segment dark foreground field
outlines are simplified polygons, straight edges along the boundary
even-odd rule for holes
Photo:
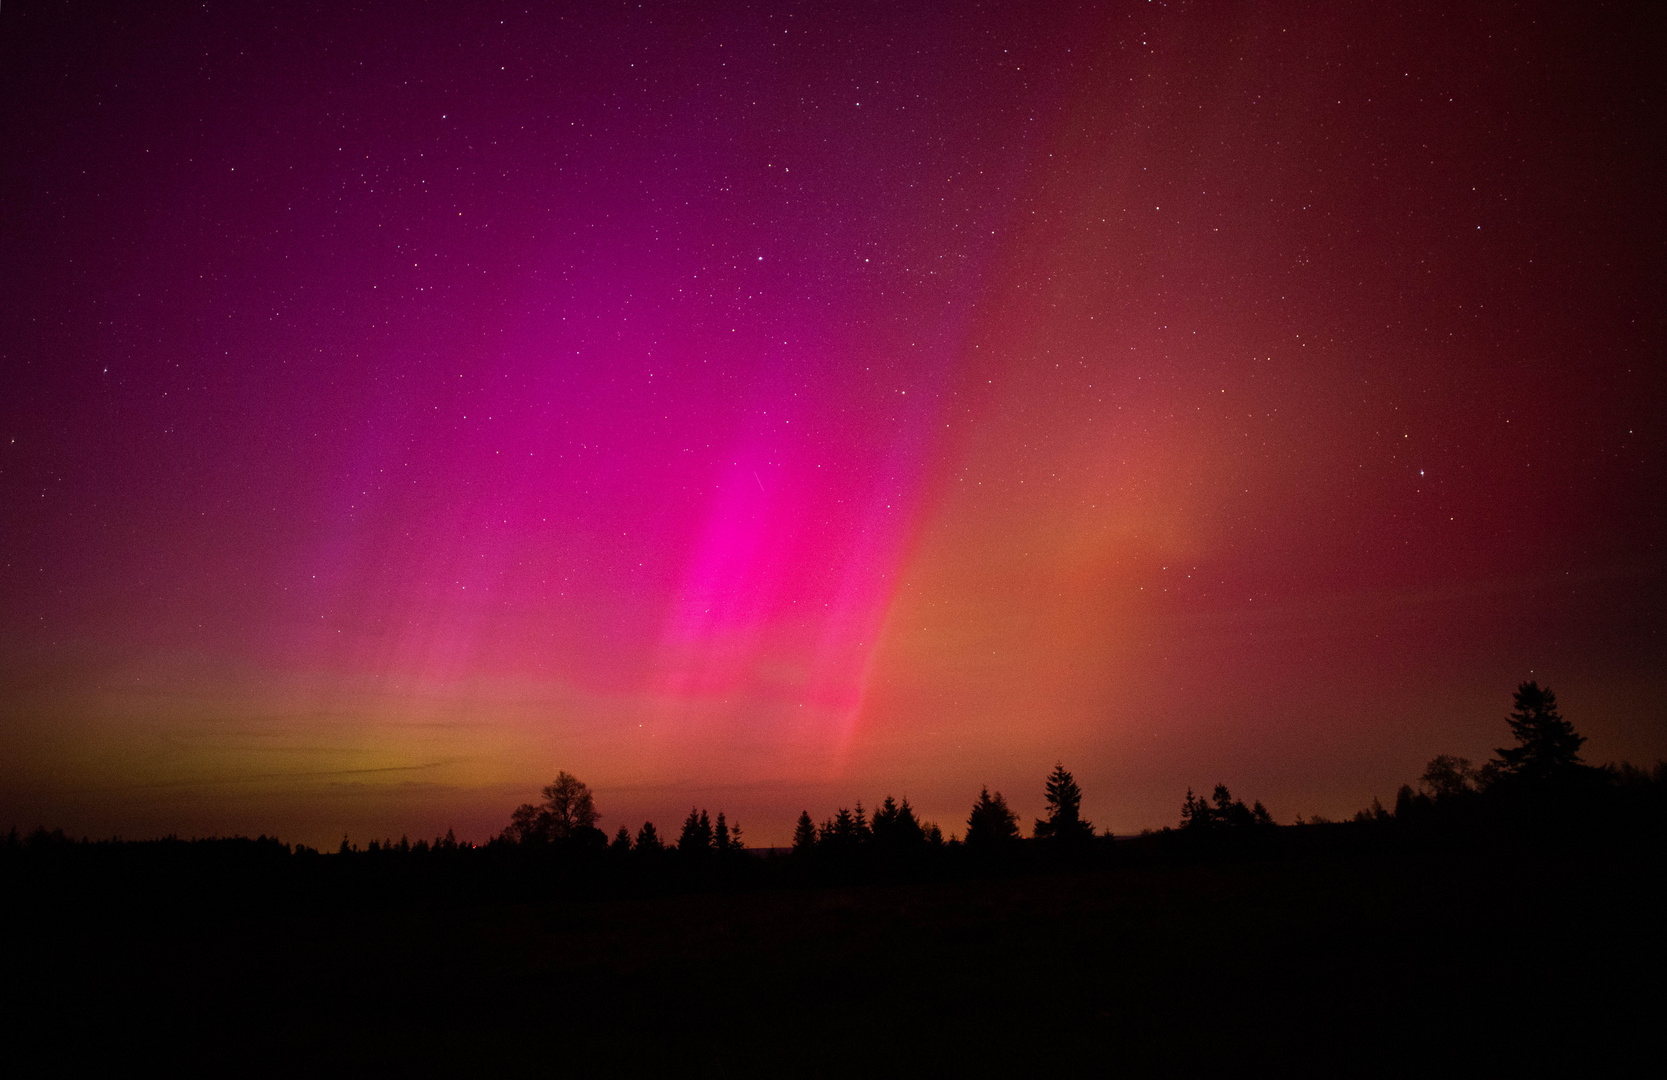
[[[1659,852],[1574,846],[1542,849],[1343,853],[1216,861],[1138,861],[1087,872],[848,887],[765,887],[640,898],[538,902],[424,901],[113,886],[107,895],[72,894],[16,878],[7,882],[9,1054],[69,1067],[111,1057],[128,1067],[176,1062],[230,1072],[310,1070],[420,1073],[970,1074],[1177,1073],[1206,1065],[1345,1074],[1610,1068],[1657,1038],[1662,1016]]]

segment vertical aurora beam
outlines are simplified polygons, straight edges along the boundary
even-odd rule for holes
[[[741,692],[752,680],[764,636],[782,617],[779,600],[798,543],[802,517],[802,498],[795,498],[760,446],[739,448],[715,484],[703,528],[693,547],[681,587],[672,602],[661,638],[662,657],[655,692],[672,699],[721,697]],[[762,471],[771,472],[773,491],[763,483]]]
[[[952,371],[951,349],[939,349],[937,360],[917,364],[903,385],[890,390],[857,455],[820,463],[801,446],[771,443],[756,432],[745,434],[722,462],[661,630],[656,674],[651,689],[670,723],[691,723],[697,717],[745,716],[746,737],[763,748],[786,741],[801,749],[788,767],[822,777],[838,775],[860,724],[866,686],[914,536],[930,511],[927,484],[936,452],[941,393]]]

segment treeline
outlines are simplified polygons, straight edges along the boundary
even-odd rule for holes
[[[800,813],[788,854],[799,861],[854,863],[867,858],[895,861],[963,851],[980,855],[1013,854],[1024,842],[1017,815],[999,791],[993,793],[985,786],[971,807],[964,835],[946,834],[937,823],[920,819],[907,799],[886,795],[870,815],[860,800],[851,807],[841,807],[818,826],[807,810]],[[653,822],[645,822],[634,835],[622,825],[610,842],[596,824],[599,817],[593,793],[582,781],[564,771],[542,790],[542,802],[523,804],[512,813],[509,825],[487,846],[543,855],[606,854],[614,859],[657,860],[672,854],[686,860],[734,856],[746,851],[739,824],[729,824],[720,810],[714,823],[706,809],[692,807],[675,842],[663,843]],[[1070,772],[1059,763],[1043,783],[1048,814],[1034,822],[1029,842],[1053,851],[1085,850],[1097,841],[1110,845],[1110,832],[1098,837],[1080,812],[1082,793]]]
[[[1532,681],[1519,684],[1506,722],[1516,744],[1496,749],[1492,758],[1477,767],[1466,757],[1442,754],[1430,760],[1416,783],[1401,784],[1390,810],[1376,797],[1370,807],[1359,810],[1348,824],[1410,831],[1450,833],[1478,829],[1542,832],[1549,830],[1579,831],[1590,835],[1659,830],[1667,821],[1667,762],[1645,771],[1628,763],[1593,766],[1581,759],[1580,750],[1586,741],[1560,713],[1554,692]],[[1316,815],[1306,824],[1333,824]]]
[[[894,856],[964,847],[970,852],[991,854],[1014,850],[1021,838],[1018,817],[999,791],[992,794],[985,785],[968,815],[964,840],[952,834],[947,840],[937,822],[921,822],[905,797],[901,802],[887,794],[869,821],[860,800],[853,810],[842,807],[818,826],[807,811],[800,813],[790,849],[795,857],[811,859],[850,857],[866,852]],[[1031,839],[1051,849],[1083,848],[1096,839],[1111,842],[1110,831],[1097,838],[1092,825],[1079,815],[1082,793],[1070,772],[1059,763],[1044,783],[1047,816],[1034,822]]]
[[[1492,758],[1478,767],[1465,757],[1443,754],[1430,760],[1418,782],[1401,785],[1389,809],[1379,799],[1342,822],[1320,815],[1296,816],[1294,833],[1329,832],[1325,845],[1373,845],[1389,837],[1420,842],[1433,839],[1465,841],[1482,834],[1493,840],[1530,841],[1559,833],[1597,841],[1659,834],[1667,825],[1667,762],[1645,771],[1628,764],[1591,766],[1578,753],[1586,741],[1559,712],[1554,692],[1527,681],[1517,687],[1507,725],[1515,745],[1497,748]],[[1181,807],[1180,827],[1142,835],[1147,845],[1191,846],[1192,850],[1260,849],[1301,850],[1316,847],[1317,838],[1288,835],[1272,842],[1268,828],[1275,822],[1259,801],[1248,808],[1219,783],[1208,799],[1188,791]]]
[[[451,833],[432,839],[375,839],[362,848],[345,837],[333,853],[262,837],[257,840],[72,841],[59,832],[9,836],[0,864],[16,869],[29,865],[57,876],[59,886],[78,879],[83,896],[103,885],[97,875],[114,869],[138,885],[227,888],[274,899],[336,895],[368,902],[412,902],[628,894],[697,888],[752,888],[894,879],[947,878],[1110,863],[1114,841],[1080,816],[1082,792],[1069,771],[1059,764],[1043,783],[1048,809],[1024,837],[1017,815],[1002,794],[983,787],[969,810],[963,834],[948,834],[935,822],[921,820],[907,799],[887,795],[870,814],[860,801],[815,825],[808,812],[801,813],[791,849],[750,850],[725,812],[692,807],[674,836],[665,839],[652,821],[634,831],[622,825],[610,839],[597,825],[601,815],[589,785],[565,771],[542,789],[540,801],[516,807],[503,831],[482,845],[459,840]]]
[[[1333,822],[1320,815],[1296,819],[1296,826],[1385,825],[1449,832],[1475,826],[1525,833],[1555,828],[1611,828],[1628,824],[1655,830],[1667,823],[1667,763],[1647,772],[1629,765],[1589,766],[1578,754],[1585,741],[1559,713],[1554,692],[1527,681],[1517,688],[1506,724],[1516,745],[1501,748],[1479,768],[1463,757],[1439,755],[1430,761],[1417,785],[1403,784],[1390,811],[1378,800],[1346,822]],[[1034,821],[1028,840],[1003,795],[984,787],[970,809],[962,835],[948,834],[936,823],[921,820],[907,800],[886,795],[871,815],[859,801],[818,822],[802,811],[793,833],[790,855],[801,862],[850,866],[876,861],[891,864],[968,854],[985,860],[1018,858],[1022,853],[1107,858],[1113,847],[1110,831],[1098,834],[1081,815],[1082,790],[1062,763],[1043,781],[1047,815]],[[701,857],[742,852],[739,826],[727,826],[722,811],[712,827],[704,810],[691,810],[675,843],[662,844],[652,823],[644,823],[634,837],[622,826],[610,844],[597,828],[594,798],[583,782],[564,772],[544,790],[542,803],[521,805],[494,844],[535,851],[607,850],[617,857],[657,858],[667,852]],[[1239,847],[1269,848],[1278,825],[1260,800],[1247,804],[1219,782],[1207,797],[1188,789],[1181,804],[1178,826],[1144,832],[1135,848],[1174,851],[1217,851]]]
[[[1396,837],[1534,836],[1561,830],[1591,837],[1660,833],[1667,824],[1667,763],[1646,771],[1628,765],[1592,767],[1579,757],[1585,739],[1559,714],[1553,692],[1530,682],[1519,685],[1507,723],[1515,742],[1478,767],[1462,756],[1438,755],[1415,784],[1402,784],[1390,810],[1378,798],[1348,821],[1332,822],[1318,814],[1281,829],[1261,802],[1244,803],[1218,782],[1208,797],[1186,790],[1177,825],[1115,842],[1109,831],[1099,832],[1081,815],[1082,789],[1061,762],[1043,781],[1046,815],[1033,821],[1027,838],[1003,794],[982,787],[959,834],[920,818],[907,799],[886,795],[871,814],[859,800],[816,823],[808,811],[800,813],[789,850],[750,851],[725,812],[692,807],[674,838],[663,838],[653,822],[604,834],[594,795],[584,782],[564,771],[541,791],[540,801],[517,806],[503,830],[483,845],[458,840],[451,831],[433,839],[372,840],[363,851],[344,837],[333,856],[266,837],[211,840],[73,841],[58,830],[21,835],[14,827],[0,846],[0,863],[14,867],[24,862],[139,867],[167,874],[188,866],[204,871],[310,865],[314,877],[345,881],[387,880],[414,885],[472,877],[486,890],[505,883],[524,891],[592,885],[659,888],[716,883],[860,880],[868,876],[971,874],[1043,868],[1103,866],[1118,861],[1306,851]],[[325,872],[326,865],[355,869]]]

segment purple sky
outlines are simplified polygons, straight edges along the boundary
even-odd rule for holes
[[[1386,799],[1438,752],[1487,757],[1519,680],[1550,683],[1597,761],[1667,757],[1662,358],[1661,15],[1645,9],[1551,5],[595,5],[71,5],[9,2],[0,22],[0,742],[0,818],[97,834],[265,832],[312,843],[446,830],[484,840],[561,768],[592,783],[607,826],[675,823],[692,803],[729,811],[756,844],[785,842],[795,817],[894,793],[956,832],[982,783],[1034,816],[1056,759],[1077,773],[1089,818],[1122,832],[1174,822],[1184,789],[1223,781],[1285,820]]]

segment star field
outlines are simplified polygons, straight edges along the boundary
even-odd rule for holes
[[[113,6],[17,4],[0,11],[0,260],[0,786],[5,814],[91,833],[266,832],[317,844],[352,835],[485,835],[560,768],[591,783],[610,827],[722,803],[758,843],[784,842],[798,811],[894,793],[950,828],[984,782],[1031,814],[1056,759],[1083,783],[1086,815],[1121,832],[1171,823],[1182,791],[1223,780],[1262,799],[1277,816],[1350,813],[1444,752],[1486,757],[1518,680],[1553,684],[1597,761],[1663,756],[1662,210],[1650,153],[1659,140],[1659,17],[1644,11],[1485,4],[1355,11],[1324,5],[821,5]]]

